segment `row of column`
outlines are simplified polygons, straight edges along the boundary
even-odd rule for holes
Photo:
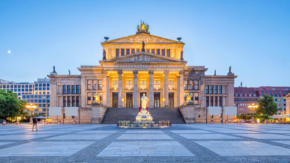
[[[77,97],[78,97],[78,105],[80,105],[80,96],[66,96],[61,96],[61,105],[60,106],[72,107],[73,105],[72,106],[73,102],[72,104],[73,98],[74,97],[74,106],[77,106]],[[60,98],[57,98],[57,104],[59,104],[59,103],[58,99]],[[63,102],[65,101],[65,106]],[[70,101],[70,103],[67,102]]]
[[[221,106],[220,105],[220,99],[219,101],[220,97],[222,98],[222,106],[225,106],[225,97],[224,96],[207,96],[209,100],[208,103],[209,101],[209,106],[211,106],[210,103],[211,105],[211,97],[213,100],[212,106],[215,106],[216,106],[216,102],[214,101],[217,101],[217,106]],[[195,94],[194,97],[195,99]]]
[[[177,96],[179,100],[177,100],[177,104],[179,107],[182,103],[183,105],[184,97],[180,95],[183,95],[184,93],[183,80],[183,76],[184,72],[182,71],[181,70],[177,83],[179,83],[177,86],[178,91]],[[122,99],[123,97],[123,77],[122,79],[123,72],[122,70],[118,70],[118,107],[123,107]],[[153,70],[149,70],[149,107],[153,107],[153,76],[154,72]],[[164,91],[165,107],[168,107],[168,101],[169,97],[168,92],[168,85],[169,83],[168,78],[169,70],[165,70],[164,73]],[[134,99],[138,99],[138,71],[136,70],[133,71],[134,77],[134,89],[133,87],[134,95]],[[109,91],[110,93],[109,86],[109,78],[106,76],[104,76],[104,78],[105,82],[102,82],[108,84],[104,87],[106,87],[103,91],[107,99],[104,101],[107,101],[107,104],[109,104]],[[138,100],[134,100],[134,104],[133,105],[134,107],[138,107]]]

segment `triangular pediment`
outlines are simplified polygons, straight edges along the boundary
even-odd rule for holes
[[[138,34],[129,36],[112,40],[104,42],[101,43],[104,44],[110,44],[127,43],[138,43],[138,44],[143,42],[143,40],[145,44],[164,43],[179,44],[183,44],[185,43],[169,39],[164,38],[157,36],[152,35],[145,33],[140,33]]]
[[[186,64],[186,61],[179,60],[174,58],[167,57],[154,54],[146,52],[141,52],[137,53],[120,57],[115,58],[108,60],[103,60],[99,62],[101,63],[181,63]]]

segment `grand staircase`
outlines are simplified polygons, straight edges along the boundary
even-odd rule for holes
[[[128,120],[135,121],[135,119],[138,113],[138,108],[108,108],[107,112],[104,118],[102,123],[105,124],[116,124],[118,121],[123,120]],[[153,121],[163,121],[167,120],[171,121],[172,124],[183,124],[185,123],[182,117],[180,112],[179,112],[178,108],[149,108],[149,111],[153,118]]]

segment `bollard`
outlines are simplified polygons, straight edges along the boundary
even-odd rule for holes
[[[74,124],[76,124],[76,121],[74,119]]]

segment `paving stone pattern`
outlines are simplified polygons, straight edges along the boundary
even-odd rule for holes
[[[31,125],[20,125],[0,126],[0,162],[104,162],[122,162],[126,163],[133,162],[230,162],[290,162],[290,126],[286,125],[242,124],[244,125],[230,124],[174,124],[171,128],[161,129],[122,129],[118,128],[114,125],[104,124],[100,125],[96,124],[80,125],[38,125],[39,130],[32,132]]]

